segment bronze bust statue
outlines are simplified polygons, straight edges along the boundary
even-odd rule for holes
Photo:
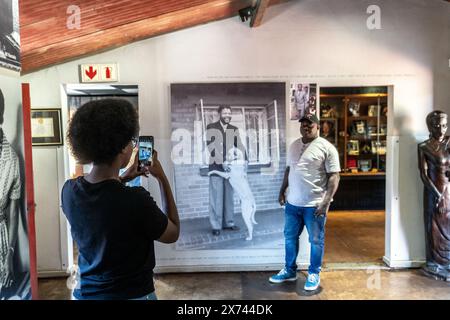
[[[447,126],[447,114],[441,111],[436,110],[428,114],[426,118],[427,127],[430,133],[430,138],[418,145],[419,168],[421,178],[424,184],[424,197],[423,201],[424,209],[425,234],[426,244],[426,265],[422,268],[426,274],[440,280],[450,281],[450,183],[449,179],[450,175],[450,136],[446,136]]]

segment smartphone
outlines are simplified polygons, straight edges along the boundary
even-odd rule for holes
[[[148,166],[151,164],[152,160],[153,153],[154,147],[154,137],[152,136],[139,136],[139,164],[141,165]]]

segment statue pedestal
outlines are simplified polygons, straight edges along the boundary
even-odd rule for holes
[[[450,270],[438,265],[424,265],[426,266],[422,267],[422,271],[426,276],[434,278],[436,280],[438,280],[450,282]]]

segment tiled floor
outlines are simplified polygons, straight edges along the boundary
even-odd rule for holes
[[[317,292],[309,293],[303,290],[305,279],[304,272],[299,273],[299,279],[295,282],[275,285],[268,282],[268,277],[272,274],[265,272],[252,272],[221,274],[195,274],[161,275],[156,277],[156,288],[159,299],[274,299],[370,299],[450,299],[450,284],[433,280],[423,276],[419,270],[400,271],[372,270],[353,270],[351,271],[324,271],[321,276],[321,286]]]
[[[162,300],[170,299],[174,300],[183,299],[190,300],[209,299],[213,300],[228,299],[270,300],[337,299],[341,300],[354,299],[450,299],[450,283],[435,280],[425,277],[420,270],[410,270],[394,271],[375,269],[367,270],[350,270],[324,271],[321,275],[321,286],[315,293],[308,293],[303,290],[305,279],[305,272],[299,272],[299,279],[295,282],[274,285],[267,281],[271,273],[264,272],[172,274],[155,275],[155,285],[158,298]],[[70,290],[68,290],[64,279],[40,279],[39,284],[40,299],[70,299]]]
[[[381,266],[381,258],[384,253],[384,212],[376,211],[331,212],[327,220],[326,245],[324,261],[324,270],[321,275],[321,286],[318,291],[311,294],[302,290],[305,279],[304,272],[299,272],[299,278],[296,282],[277,285],[269,283],[268,279],[271,273],[267,272],[196,273],[182,274],[161,274],[155,276],[155,287],[159,299],[295,299],[450,299],[450,284],[434,280],[423,276],[420,270],[405,270],[393,271]],[[67,287],[66,279],[40,279],[39,283],[40,299],[70,299],[70,291]],[[232,246],[244,239],[237,237],[219,243]],[[379,265],[375,268],[364,269],[364,265]],[[268,243],[266,238],[259,243]],[[356,265],[359,269],[350,270]]]
[[[376,262],[381,263],[384,255],[385,237],[385,211],[337,211],[335,212],[330,212],[326,224],[326,234],[324,263],[361,263]]]

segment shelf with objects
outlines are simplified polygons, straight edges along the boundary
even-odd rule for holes
[[[342,170],[341,175],[341,185],[331,208],[338,209],[385,209],[385,185],[388,96],[387,87],[321,87],[320,92],[320,113],[321,131],[320,135],[335,145],[338,151]]]

